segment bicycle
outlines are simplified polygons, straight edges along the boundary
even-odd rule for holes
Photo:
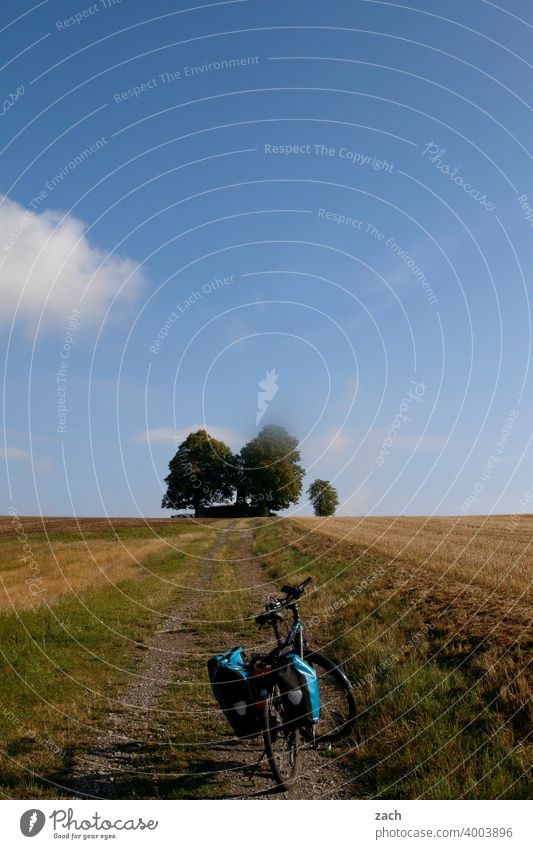
[[[260,695],[264,698],[257,701],[264,744],[264,752],[255,769],[265,754],[279,790],[288,790],[297,776],[302,741],[313,748],[330,747],[348,734],[354,725],[356,717],[356,705],[353,689],[341,666],[329,657],[311,648],[307,641],[297,602],[313,578],[309,577],[296,587],[283,586],[281,590],[285,597],[280,599],[269,595],[265,604],[265,610],[254,619],[259,627],[269,626],[273,629],[277,646],[268,654],[251,654],[249,669]],[[287,721],[286,706],[277,673],[285,657],[292,651],[313,667],[318,679],[320,698],[320,718],[318,723],[297,725]],[[292,613],[292,622],[286,622],[284,612]],[[282,630],[285,626],[287,633],[283,637]]]

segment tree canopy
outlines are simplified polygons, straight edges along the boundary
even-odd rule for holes
[[[188,435],[186,439],[181,443],[169,464],[169,474],[165,479],[167,490],[162,501],[162,508],[179,509],[193,507],[197,516],[203,506],[227,501],[231,499],[234,487],[234,459],[231,450],[225,443],[210,436],[204,428]]]
[[[283,427],[272,424],[264,427],[258,435],[244,446],[241,451],[243,471],[243,488],[253,505],[258,508],[263,504],[265,514],[271,510],[286,509],[300,497],[305,470],[300,464],[300,454],[298,450],[298,440]]]
[[[308,488],[307,493],[314,510],[315,516],[328,516],[334,514],[339,502],[337,491],[328,480],[316,479]]]
[[[180,444],[176,453],[169,464],[169,473],[165,480],[167,490],[162,502],[162,508],[179,509],[194,507],[195,515],[199,515],[207,508],[223,510],[212,506],[228,502],[235,493],[234,515],[267,514],[273,510],[285,509],[299,500],[305,471],[301,466],[297,440],[283,427],[271,424],[263,428],[258,435],[244,446],[239,454],[234,455],[228,446],[208,434],[206,430],[199,430],[191,434]]]

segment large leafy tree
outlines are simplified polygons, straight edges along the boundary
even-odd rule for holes
[[[316,479],[308,488],[307,493],[314,510],[315,516],[328,516],[334,514],[339,502],[337,491],[330,482],[322,479]]]
[[[241,449],[242,473],[242,488],[251,500],[251,504],[255,511],[267,513],[271,510],[284,509],[297,502],[301,493],[303,479],[305,471],[300,464],[300,454],[298,450],[298,440],[289,434],[285,428],[277,425],[267,425],[258,435]]]
[[[235,475],[234,470],[234,457],[230,449],[225,443],[210,436],[204,428],[190,434],[179,446],[176,453],[169,464],[169,474],[165,479],[167,490],[162,501],[162,508],[180,509],[193,507],[196,516],[202,507],[231,499],[234,487]]]

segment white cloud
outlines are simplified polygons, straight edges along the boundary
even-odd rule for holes
[[[353,454],[357,447],[357,441],[356,437],[345,429],[329,428],[318,435],[314,435],[307,441],[301,445],[302,452],[309,465],[315,462],[320,458],[321,462],[334,459],[337,463],[342,460],[346,461]]]
[[[340,505],[337,514],[344,516],[359,515],[364,514],[372,508],[374,500],[374,494],[370,486],[366,485],[359,488],[348,496]]]
[[[151,443],[149,444],[158,443],[176,445],[185,440],[189,433],[202,429],[206,429],[211,436],[228,444],[234,450],[240,449],[246,440],[239,434],[232,430],[214,425],[202,424],[197,423],[184,428],[160,427],[150,429],[137,434],[134,438],[134,442]]]
[[[3,459],[7,461],[19,461],[24,462],[36,470],[49,470],[52,466],[51,462],[46,458],[38,457],[23,449],[8,446],[6,449],[0,447],[0,459]]]
[[[34,321],[39,315],[49,295],[43,319],[47,323],[64,323],[74,307],[82,311],[82,321],[94,321],[102,315],[111,299],[127,281],[119,297],[129,299],[136,297],[144,281],[143,275],[132,260],[118,256],[107,256],[105,252],[92,245],[85,234],[85,224],[74,216],[53,211],[34,212],[4,196],[0,196],[0,230],[2,234],[0,246],[0,321],[11,320],[20,297],[19,315]]]

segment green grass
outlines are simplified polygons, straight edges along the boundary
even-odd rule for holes
[[[509,657],[498,644],[477,645],[475,640],[449,641],[449,631],[428,621],[424,606],[390,591],[386,561],[367,555],[350,562],[338,558],[313,556],[312,541],[305,555],[287,542],[285,521],[263,521],[256,535],[255,552],[267,565],[265,579],[294,583],[312,573],[314,591],[303,597],[302,610],[312,644],[344,662],[356,690],[359,716],[347,759],[368,798],[528,798],[531,749],[525,738],[531,727],[518,654]],[[103,586],[61,599],[52,610],[41,608],[0,616],[0,733],[4,748],[0,766],[0,793],[7,798],[55,798],[72,796],[56,785],[68,784],[75,755],[92,741],[95,728],[103,727],[143,657],[143,641],[181,600],[187,609],[187,592],[176,585],[195,582],[201,562],[197,559],[213,541],[213,532],[196,526],[196,538],[183,543],[184,554],[170,550],[145,558],[144,563],[154,574],[140,572],[113,587]],[[218,592],[206,595],[201,614],[205,622],[189,628],[198,654],[189,654],[179,669],[180,683],[171,684],[159,703],[157,743],[146,744],[136,761],[138,771],[127,778],[126,798],[196,798],[212,794],[214,775],[223,765],[209,753],[212,740],[231,740],[230,730],[211,695],[206,672],[206,658],[240,640],[248,648],[258,643],[248,593]],[[217,554],[210,589],[238,589],[237,567],[230,560],[239,556],[240,534],[229,532]],[[151,538],[150,529],[120,528],[120,538]],[[191,526],[172,526],[172,534],[189,533]],[[108,530],[95,533],[99,539],[115,536]],[[230,746],[225,767],[233,765]],[[332,755],[347,752],[344,746]]]
[[[269,522],[259,530],[256,540],[256,552],[266,559],[272,576],[298,581],[311,573],[319,590],[307,596],[301,609],[311,624],[308,634],[313,644],[343,662],[356,690],[359,714],[350,757],[351,765],[370,797],[410,799],[457,799],[530,798],[531,747],[528,743],[527,693],[505,699],[510,671],[515,661],[505,649],[492,644],[477,648],[475,642],[457,646],[425,619],[424,606],[409,602],[385,586],[386,561],[366,555],[352,562],[312,557],[312,543],[305,555],[289,544],[281,534],[282,524]]]
[[[30,532],[29,537],[31,543],[79,542],[95,540],[104,541],[150,540],[159,537],[164,538],[177,537],[189,532],[199,533],[210,530],[208,525],[203,526],[195,523],[185,524],[174,523],[169,520],[168,525],[157,525],[152,529],[145,525],[118,526],[114,528],[108,527],[96,530],[85,530],[82,523],[79,530],[50,530],[46,533],[42,532]],[[3,544],[12,544],[14,536],[2,536],[0,540],[0,552]]]
[[[141,659],[143,640],[177,603],[182,592],[177,585],[192,580],[201,561],[187,555],[201,555],[212,537],[199,527],[197,539],[182,544],[187,554],[173,551],[148,557],[143,561],[152,573],[82,593],[78,599],[69,596],[49,610],[45,608],[0,616],[0,735],[3,742],[0,793],[7,798],[56,798],[64,794],[55,786],[68,780],[73,754],[110,710],[116,709],[117,698]],[[148,540],[151,536],[149,529],[142,529]]]

